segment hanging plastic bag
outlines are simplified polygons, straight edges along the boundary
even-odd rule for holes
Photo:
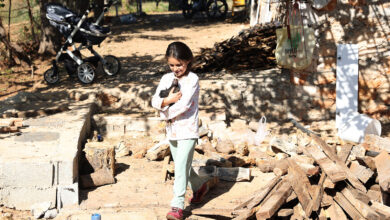
[[[264,116],[263,115],[259,121],[259,123],[258,128],[254,138],[254,143],[256,146],[260,146],[260,144],[264,141],[265,137],[269,134],[269,132],[266,127],[266,117]]]
[[[297,0],[293,5],[291,11],[287,3],[287,10],[285,22],[285,27],[276,29],[277,40],[277,44],[275,52],[275,57],[278,65],[284,68],[301,70],[307,68],[311,64],[312,60],[315,43],[314,30],[310,27],[304,26],[300,8]]]

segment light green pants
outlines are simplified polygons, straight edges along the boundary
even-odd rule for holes
[[[175,167],[175,171],[174,175],[175,177],[173,189],[174,196],[171,202],[171,207],[176,207],[184,210],[184,205],[185,195],[188,182],[193,192],[199,189],[205,180],[201,179],[194,171],[191,165],[192,163],[195,145],[197,140],[195,139],[187,139],[185,140],[180,140],[176,141],[172,140],[168,142],[170,142],[170,150],[174,161]]]

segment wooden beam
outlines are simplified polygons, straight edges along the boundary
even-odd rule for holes
[[[303,148],[303,152],[307,155],[313,158],[321,168],[327,175],[331,180],[334,183],[341,181],[346,179],[346,175],[345,171],[341,170],[334,162],[327,157],[325,153],[316,146],[312,145],[307,146],[309,147]]]
[[[311,197],[310,192],[311,185],[309,180],[306,175],[300,168],[293,160],[288,160],[289,168],[288,167],[288,172],[290,183],[295,193],[305,212],[306,216],[310,216],[313,208],[313,202]]]
[[[366,184],[369,179],[374,175],[374,172],[370,169],[363,166],[359,164],[360,163],[356,161],[352,161],[349,169],[350,169],[352,173],[354,173],[359,180],[363,183]]]
[[[340,192],[345,196],[343,197],[348,198],[348,201],[361,213],[364,218],[369,219],[379,219],[380,217],[378,214],[365,203],[356,198],[352,192],[346,187]]]
[[[278,217],[286,217],[291,216],[294,212],[294,210],[290,208],[286,208],[284,209],[280,209],[277,214]]]
[[[290,187],[290,182],[287,177],[281,181],[281,183],[280,187],[276,190],[272,192],[268,199],[261,204],[259,209],[256,213],[256,218],[259,219],[264,219],[272,217],[276,212],[285,202],[287,198],[290,194],[292,190],[291,185]]]
[[[337,155],[340,159],[342,161],[346,162],[351,152],[353,145],[351,144],[344,144],[346,145],[342,145],[340,150],[337,154]]]
[[[347,200],[344,195],[339,192],[336,192],[336,194],[334,197],[334,199],[347,214],[353,219],[364,219],[364,218],[358,210],[349,202],[349,197]]]
[[[358,179],[349,169],[346,165],[345,163],[346,162],[341,160],[325,142],[315,134],[310,134],[310,135],[320,148],[324,151],[327,156],[341,168],[341,170],[345,172],[347,176],[346,175],[347,178],[351,183],[354,187],[362,191],[362,192],[366,192],[367,191],[365,187]]]
[[[379,155],[375,157],[375,164],[377,169],[379,181],[379,185],[381,186],[382,190],[388,192],[390,187],[390,156],[386,151],[382,151]]]
[[[280,176],[277,176],[274,178],[265,186],[262,189],[255,193],[255,195],[250,198],[248,198],[245,202],[234,208],[234,210],[238,210],[242,209],[245,207],[248,209],[244,212],[242,212],[234,219],[246,219],[252,216],[255,212],[254,207],[256,206],[263,201],[266,197],[280,182],[281,178]],[[233,214],[235,213],[234,211]]]
[[[337,203],[333,201],[331,206],[326,210],[327,216],[328,217],[331,219],[344,220],[348,220],[347,216],[346,215],[342,209]]]
[[[371,206],[375,211],[385,217],[383,218],[385,219],[390,219],[390,207],[382,204],[378,202],[374,201],[371,201],[372,205]]]
[[[319,210],[322,199],[324,193],[324,189],[323,185],[326,178],[326,174],[323,172],[321,175],[320,179],[318,183],[318,184],[315,189],[315,193],[313,197],[313,211],[315,211],[315,212]]]

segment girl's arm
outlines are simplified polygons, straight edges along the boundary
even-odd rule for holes
[[[179,101],[178,101],[173,105],[163,112],[165,115],[167,119],[172,119],[185,112],[190,108],[192,104],[193,98],[195,95],[199,95],[199,84],[197,76],[194,81],[189,85],[184,86],[181,88],[182,96]]]

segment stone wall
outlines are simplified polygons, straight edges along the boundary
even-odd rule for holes
[[[385,0],[369,1],[356,1],[340,0],[333,11],[326,11],[320,12],[312,10],[312,21],[316,30],[317,46],[312,66],[303,71],[292,71],[292,76],[295,76],[295,81],[301,79],[300,84],[309,85],[313,85],[317,87],[321,95],[313,100],[323,109],[332,111],[335,107],[336,70],[337,58],[337,44],[357,44],[359,47],[359,111],[377,118],[389,119],[390,113],[389,109],[390,103],[390,19],[390,2]]]

